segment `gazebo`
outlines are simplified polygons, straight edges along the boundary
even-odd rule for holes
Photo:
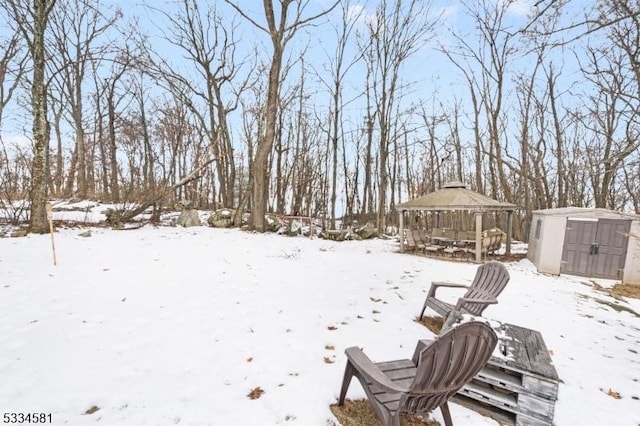
[[[507,211],[507,229],[506,254],[510,254],[511,242],[512,214],[518,207],[514,204],[498,201],[481,194],[467,189],[465,184],[458,182],[450,182],[441,189],[421,197],[396,205],[399,215],[400,249],[404,252],[404,211],[466,211],[475,213],[475,231],[476,261],[481,263],[482,227],[482,216],[484,212]]]

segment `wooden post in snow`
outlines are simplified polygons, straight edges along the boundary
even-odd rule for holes
[[[46,204],[46,209],[47,219],[49,223],[49,228],[51,236],[52,249],[53,257],[53,263],[55,267],[57,265],[55,248],[54,235],[53,222],[52,205],[49,203]]]

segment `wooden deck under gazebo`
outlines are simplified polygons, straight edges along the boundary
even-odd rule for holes
[[[512,214],[518,207],[514,204],[498,201],[476,192],[469,190],[462,182],[450,182],[441,189],[421,197],[416,198],[395,206],[399,214],[400,250],[404,252],[404,213],[408,211],[428,211],[438,212],[449,211],[466,211],[475,214],[475,260],[481,263],[482,231],[482,213],[503,211],[507,213],[506,240],[506,254],[510,254],[511,247],[512,223]]]

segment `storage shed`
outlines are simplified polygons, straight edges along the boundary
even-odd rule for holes
[[[532,217],[532,223],[529,240],[528,257],[536,266],[539,272],[555,274],[567,274],[620,280],[626,284],[640,284],[640,216],[605,209],[569,207],[534,211]]]

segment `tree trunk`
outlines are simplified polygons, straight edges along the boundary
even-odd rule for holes
[[[268,186],[270,177],[269,166],[269,157],[272,151],[275,138],[279,95],[280,77],[284,45],[282,40],[283,34],[277,32],[274,25],[271,34],[273,49],[272,59],[269,74],[267,93],[264,134],[260,136],[259,143],[256,152],[256,157],[253,165],[254,169],[252,221],[252,227],[259,232],[266,232],[265,219],[268,194]],[[265,0],[265,10],[268,15],[273,15],[273,5]],[[285,2],[282,7],[288,7],[289,2]],[[282,13],[286,18],[286,8]]]
[[[31,205],[29,231],[36,233],[47,233],[49,230],[47,222],[46,207],[48,191],[47,178],[48,174],[49,158],[50,126],[47,117],[47,93],[45,77],[46,60],[45,39],[45,32],[49,13],[56,0],[35,0],[33,6],[34,18],[32,40],[30,47],[33,63],[32,99],[33,119],[33,136],[34,140],[33,159],[31,174]]]

